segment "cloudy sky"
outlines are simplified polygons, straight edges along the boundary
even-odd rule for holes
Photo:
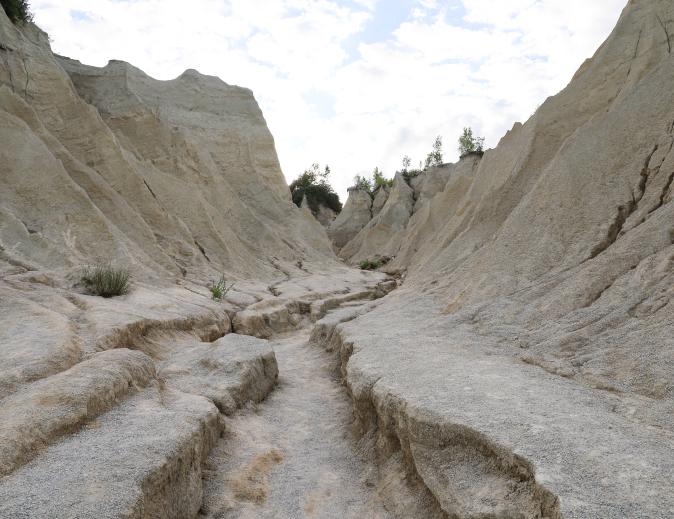
[[[591,56],[614,26],[627,0],[146,0],[31,0],[36,22],[52,36],[54,51],[100,67],[110,59],[125,59],[158,79],[171,79],[190,67],[253,90],[274,135],[283,171],[289,182],[314,162],[331,165],[334,186],[342,195],[356,174],[369,173],[377,165],[389,176],[400,166],[402,155],[409,154],[415,164],[424,158],[437,134],[444,137],[446,162],[457,159],[456,142],[463,126],[471,126],[492,148],[515,121],[525,121],[544,100],[564,87],[583,60]]]

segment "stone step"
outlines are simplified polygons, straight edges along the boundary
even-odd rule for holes
[[[160,383],[154,383],[88,424],[76,433],[59,441],[42,451],[40,456],[0,480],[0,517],[16,519],[51,518],[102,519],[125,518],[157,518],[176,519],[196,516],[202,501],[202,463],[222,431],[218,409],[206,398],[160,387]]]
[[[211,343],[193,342],[178,345],[172,352],[168,359],[158,364],[159,377],[168,385],[181,391],[200,395],[210,399],[225,414],[229,415],[247,402],[258,402],[264,399],[274,386],[278,377],[278,365],[273,351],[268,341],[245,335],[229,334]]]
[[[110,409],[128,394],[137,388],[146,386],[155,376],[155,368],[152,359],[143,353],[126,349],[120,349],[103,352],[60,373],[33,383],[0,401],[0,476],[7,474],[36,455],[40,450],[61,436],[78,430],[85,422]]]

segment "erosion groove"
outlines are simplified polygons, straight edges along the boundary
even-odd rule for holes
[[[354,345],[344,340],[340,332],[339,324],[357,318],[358,312],[352,310],[319,322],[312,336],[320,345],[337,355],[341,373],[352,401],[358,431],[362,438],[375,437],[376,456],[383,480],[392,477],[385,472],[395,459],[401,459],[405,483],[416,504],[398,502],[395,495],[387,495],[389,508],[400,511],[417,506],[426,510],[430,517],[455,518],[492,517],[511,517],[562,519],[558,498],[536,481],[531,463],[465,425],[445,423],[440,417],[425,415],[422,410],[409,408],[405,401],[388,392],[378,380],[364,384],[349,375],[349,362],[354,350]]]
[[[660,15],[658,14],[657,13],[656,17],[665,34],[666,41],[668,50],[668,53],[671,54],[672,52],[672,46],[669,32],[667,26],[663,21]]]
[[[0,458],[0,517],[58,517],[63,506],[80,517],[185,518],[194,516],[200,508],[202,499],[201,475],[203,462],[222,432],[222,413],[230,414],[247,403],[262,401],[274,387],[278,373],[275,356],[264,340],[230,334],[216,340],[212,334],[222,335],[228,331],[229,319],[216,319],[212,313],[185,319],[136,321],[105,334],[89,351],[95,352],[104,345],[106,349],[64,371],[28,384],[0,402],[2,420]],[[126,459],[117,459],[118,450],[126,453]],[[37,489],[49,487],[49,494],[40,494]],[[72,472],[67,468],[79,465],[83,470]],[[30,409],[29,413],[15,413],[18,408]],[[130,351],[126,345],[142,351]],[[215,340],[202,343],[202,338]]]
[[[150,359],[141,353],[127,350],[115,350],[101,353],[58,374],[32,384],[28,390],[13,395],[4,400],[0,413],[0,419],[4,425],[0,435],[0,476],[7,475],[35,457],[40,450],[64,435],[76,432],[86,422],[111,409],[130,392],[148,385],[155,376],[154,366]],[[23,406],[30,408],[30,413],[16,415],[16,410]],[[97,378],[91,378],[91,371],[97,372]],[[69,406],[61,405],[66,400]]]
[[[278,360],[280,373],[278,387],[264,403],[235,415],[227,421],[225,437],[206,463],[204,504],[199,517],[274,517],[379,518],[400,517],[389,512],[373,490],[377,483],[376,472],[369,459],[367,445],[357,443],[351,432],[352,413],[350,404],[339,381],[332,376],[332,358],[309,340],[309,328],[317,317],[331,318],[332,313],[366,311],[368,303],[363,300],[381,297],[396,284],[384,281],[372,290],[342,294],[308,303],[274,305],[270,308],[259,306],[247,310],[246,323],[257,323],[264,328]],[[252,319],[251,313],[262,312],[268,318]],[[279,313],[290,313],[287,321],[279,321]]]

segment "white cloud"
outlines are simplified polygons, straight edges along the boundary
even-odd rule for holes
[[[454,143],[463,126],[472,125],[493,146],[514,121],[526,119],[545,98],[561,89],[584,59],[590,56],[613,27],[626,0],[507,0],[426,0],[391,2],[372,0],[193,0],[186,9],[184,0],[136,0],[132,2],[113,0],[32,0],[37,22],[52,35],[54,50],[89,64],[103,65],[110,59],[125,59],[159,79],[173,78],[189,67],[253,89],[275,137],[282,166],[289,181],[314,161],[331,164],[336,188],[343,194],[355,174],[369,172],[377,165],[391,175],[405,153],[421,161],[437,133],[445,137],[446,159],[456,159]],[[402,21],[374,41],[368,36],[383,26],[382,15],[393,11]]]

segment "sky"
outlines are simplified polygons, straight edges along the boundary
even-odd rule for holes
[[[273,134],[283,172],[289,182],[314,163],[330,165],[333,185],[343,199],[356,174],[369,175],[378,166],[389,178],[401,166],[402,156],[409,155],[415,165],[424,160],[438,134],[443,137],[445,162],[458,160],[457,141],[464,126],[486,138],[486,148],[494,147],[516,121],[525,122],[542,102],[562,89],[585,59],[590,58],[615,25],[626,0],[120,0],[31,0],[36,22],[50,34],[54,51],[91,65],[103,66],[111,59],[126,60],[157,79],[173,79],[189,68],[252,89]]]

